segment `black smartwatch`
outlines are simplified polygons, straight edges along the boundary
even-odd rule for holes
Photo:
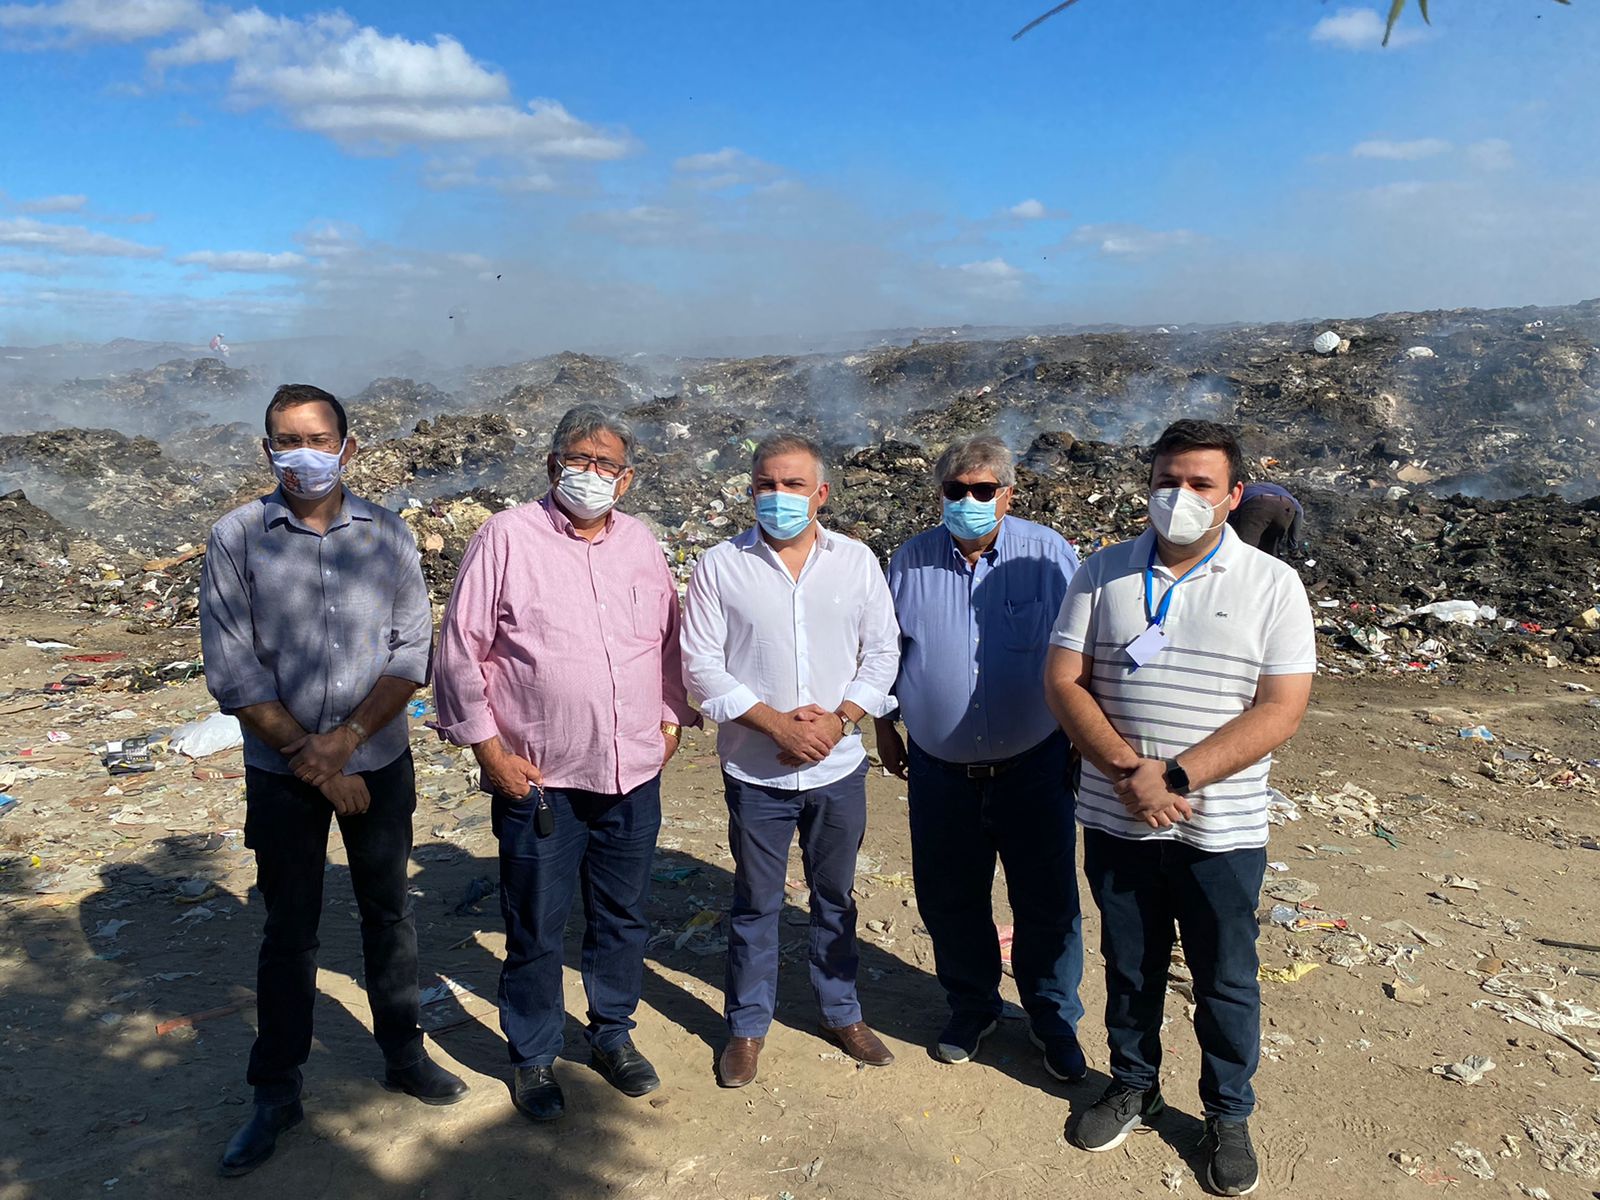
[[[1180,795],[1187,795],[1190,790],[1190,782],[1188,774],[1175,757],[1165,759],[1166,767],[1164,774],[1164,781],[1168,789]]]

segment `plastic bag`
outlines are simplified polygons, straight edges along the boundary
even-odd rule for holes
[[[187,723],[173,732],[170,743],[172,749],[192,759],[198,759],[241,746],[243,742],[242,729],[236,716],[215,713],[205,718]]]

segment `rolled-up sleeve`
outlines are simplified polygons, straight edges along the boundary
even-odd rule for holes
[[[207,687],[224,713],[233,713],[251,706],[281,699],[274,675],[257,657],[250,591],[245,575],[245,547],[242,525],[224,522],[211,531],[201,577],[200,610],[202,653]]]
[[[719,592],[714,561],[708,554],[696,566],[687,589],[681,639],[684,682],[688,693],[698,704],[705,715],[719,724],[735,720],[760,703],[759,697],[728,671],[726,657],[727,622],[722,599]]]
[[[883,717],[895,707],[891,694],[896,684],[900,659],[900,629],[896,619],[893,597],[877,560],[869,558],[866,570],[867,595],[859,624],[860,658],[856,674],[845,690],[843,700],[856,704],[872,717]]]
[[[394,553],[398,561],[389,641],[390,653],[382,674],[423,684],[428,680],[432,646],[432,611],[415,541],[408,527],[403,527],[395,533]]]
[[[496,635],[498,605],[503,573],[502,546],[490,526],[476,532],[466,551],[442,625],[434,684],[438,720],[435,727],[446,740],[458,745],[475,745],[500,733],[488,701],[485,665]]]

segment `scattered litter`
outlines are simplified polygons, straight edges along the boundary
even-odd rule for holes
[[[1419,984],[1413,985],[1399,980],[1385,985],[1385,990],[1390,997],[1398,1002],[1414,1006],[1421,1007],[1425,1005],[1429,996],[1429,990],[1424,986]]]
[[[1495,736],[1485,725],[1461,728],[1458,732],[1459,738],[1464,739],[1491,742],[1496,741]]]
[[[1268,882],[1263,889],[1263,894],[1273,899],[1289,904],[1298,904],[1315,898],[1320,892],[1320,887],[1316,883],[1293,877],[1285,877]]]
[[[1498,617],[1498,610],[1493,607],[1466,600],[1442,600],[1413,609],[1408,616],[1428,615],[1450,624],[1474,625],[1480,621],[1495,621]]]
[[[1469,1173],[1482,1180],[1494,1180],[1495,1172],[1483,1152],[1459,1141],[1452,1144],[1451,1151],[1461,1162],[1464,1169]]]
[[[127,919],[109,919],[100,923],[91,936],[95,940],[103,939],[108,940],[115,939],[121,930],[133,922]]]
[[[27,639],[25,643],[28,647],[45,651],[56,651],[77,649],[74,645],[60,641]]]
[[[165,1036],[179,1029],[189,1028],[202,1021],[234,1014],[254,1006],[256,1000],[252,997],[237,1002],[159,1022],[156,1026],[156,1035]]]
[[[1333,355],[1340,347],[1342,340],[1337,332],[1329,330],[1321,333],[1313,340],[1312,349],[1319,355],[1326,356]]]
[[[1268,869],[1276,873],[1286,873],[1289,869],[1287,862],[1276,861],[1272,861],[1267,864]]]
[[[475,878],[469,882],[460,900],[453,910],[455,915],[481,915],[480,902],[496,894],[499,888],[494,880],[486,876]]]
[[[1297,962],[1282,968],[1270,968],[1263,966],[1258,969],[1258,981],[1293,984],[1319,968],[1321,964],[1306,962]]]
[[[1372,836],[1382,839],[1393,848],[1398,849],[1400,844],[1395,833],[1380,823],[1375,823],[1372,830]]]
[[[1162,1173],[1162,1182],[1169,1192],[1176,1194],[1180,1192],[1185,1178],[1184,1174],[1177,1166],[1168,1166]]]
[[[659,867],[650,874],[653,881],[664,884],[680,885],[689,879],[703,873],[703,868],[698,866]]]
[[[1446,1064],[1437,1064],[1431,1068],[1431,1073],[1465,1085],[1473,1085],[1482,1081],[1486,1074],[1496,1068],[1496,1064],[1488,1056],[1474,1055],[1457,1062]]]
[[[697,933],[704,933],[717,926],[722,918],[722,914],[716,909],[707,908],[694,915],[683,927],[674,942],[674,949],[683,949]]]
[[[1269,824],[1280,825],[1300,820],[1300,812],[1295,802],[1276,789],[1269,787],[1269,796],[1267,809]]]
[[[72,741],[72,735],[68,732],[61,730],[49,730],[46,735],[48,741],[53,744],[62,744]]]
[[[425,1006],[437,1003],[449,998],[477,994],[471,986],[457,981],[448,976],[440,974],[438,983],[421,991],[419,995],[419,1006]]]
[[[1571,1114],[1552,1108],[1553,1117],[1522,1116],[1519,1121],[1534,1147],[1541,1167],[1587,1180],[1600,1179],[1600,1132],[1593,1118],[1581,1128]]]
[[[170,735],[169,748],[192,759],[205,758],[243,745],[243,732],[238,718],[218,712],[181,726]]]
[[[18,803],[18,798],[7,793],[0,793],[0,816],[4,815],[14,806]]]

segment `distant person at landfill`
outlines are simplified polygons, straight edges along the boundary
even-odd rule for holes
[[[1011,453],[999,438],[980,437],[950,445],[935,464],[934,479],[942,504],[943,524],[912,537],[891,558],[888,580],[901,632],[901,663],[895,694],[907,735],[903,741],[892,717],[876,721],[877,746],[886,770],[908,780],[910,835],[918,913],[932,939],[936,971],[950,1004],[949,1015],[932,1051],[944,1063],[968,1063],[1001,1018],[1002,949],[990,904],[997,857],[1004,867],[1014,923],[1012,966],[1034,1043],[1042,1049],[1046,1070],[1059,1081],[1077,1082],[1087,1071],[1077,1035],[1083,962],[1070,744],[1045,704],[1043,667],[1050,628],[1078,564],[1077,554],[1058,532],[1010,514],[1016,474]]]
[[[207,686],[224,711],[238,716],[245,739],[246,843],[256,854],[257,882],[266,914],[257,978],[258,1031],[247,1067],[256,1105],[249,1120],[230,1142],[219,1165],[223,1175],[243,1175],[272,1155],[278,1136],[302,1120],[301,1072],[312,1045],[319,926],[331,818],[338,821],[360,916],[366,986],[377,1041],[386,1060],[385,1086],[433,1105],[462,1100],[467,1085],[428,1058],[419,1024],[417,943],[408,875],[416,792],[405,705],[428,676],[433,617],[413,534],[399,517],[348,492],[339,477],[356,452],[344,408],[332,394],[308,384],[280,386],[266,409],[264,450],[279,487],[224,516],[211,531],[202,577],[200,623]]]
[[[700,723],[685,694],[679,653],[679,598],[663,552],[646,524],[614,509],[635,480],[633,431],[619,418],[591,405],[567,411],[553,433],[546,465],[550,487],[541,501],[496,513],[476,532],[464,555],[441,632],[435,687],[440,735],[475,752],[498,843],[507,948],[499,985],[500,1018],[514,1071],[513,1104],[526,1118],[543,1123],[564,1116],[566,1100],[553,1067],[564,1043],[563,934],[575,896],[582,895],[585,928],[581,967],[588,998],[587,1031],[592,1066],[619,1092],[637,1098],[660,1087],[658,1073],[632,1040],[650,930],[645,911],[661,814],[660,773],[679,747],[683,726]]]
[[[1272,482],[1254,481],[1244,485],[1240,503],[1227,518],[1243,542],[1269,554],[1295,553],[1299,545],[1303,512],[1300,502],[1285,488]]]
[[[887,1066],[894,1056],[864,1021],[857,991],[856,903],[853,894],[857,852],[865,833],[867,760],[861,737],[862,720],[887,714],[898,661],[898,633],[891,599],[878,559],[867,546],[823,527],[817,518],[829,495],[821,450],[806,437],[777,433],[757,444],[750,467],[756,526],[708,550],[696,564],[687,592],[683,638],[686,681],[703,712],[716,722],[735,876],[730,914],[725,1009],[729,1038],[718,1059],[718,1082],[731,1089],[752,1083],[774,1013],[779,971],[779,941],[790,845],[798,833],[810,901],[810,976],[824,1035],[863,1065]]]
[[[1201,1145],[1208,1187],[1223,1195],[1244,1195],[1256,1186],[1260,1169],[1248,1130],[1261,1037],[1256,912],[1266,864],[1268,781],[1271,753],[1298,730],[1316,669],[1312,616],[1303,586],[1291,566],[1246,547],[1225,521],[1242,496],[1242,456],[1233,432],[1212,422],[1185,420],[1171,425],[1154,444],[1148,529],[1137,538],[1096,552],[1073,579],[1051,637],[1045,684],[1051,707],[1084,759],[1077,811],[1084,828],[1084,870],[1101,915],[1111,1084],[1067,1133],[1084,1150],[1109,1151],[1164,1110],[1159,1078],[1164,1002],[1175,925],[1193,978],[1205,1134]]]

